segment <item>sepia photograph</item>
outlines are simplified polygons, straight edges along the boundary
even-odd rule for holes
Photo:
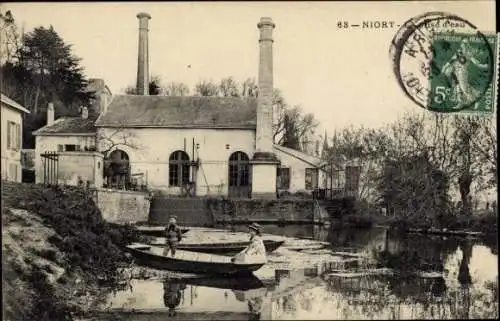
[[[2,321],[312,320],[499,319],[497,117],[500,52],[495,0],[388,1],[177,1],[1,2],[0,7],[1,176],[2,221]]]

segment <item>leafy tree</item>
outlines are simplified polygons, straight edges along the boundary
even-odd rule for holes
[[[34,97],[31,105],[35,114],[38,112],[40,106],[44,106],[53,101],[58,100],[68,107],[70,111],[77,112],[80,105],[89,103],[91,96],[86,90],[88,83],[83,73],[83,68],[79,65],[82,60],[71,53],[71,45],[66,44],[63,40],[57,33],[51,25],[49,28],[42,27],[38,27],[24,36],[24,41],[21,52],[21,63],[24,68],[31,76],[32,84],[35,88]]]
[[[448,188],[448,179],[444,173],[436,168],[427,160],[425,156],[416,156],[394,161],[387,161],[380,180],[381,200],[389,213],[397,213],[399,217],[407,220],[407,222],[418,222],[422,225],[429,227],[443,226],[448,215],[448,200],[447,196]]]
[[[160,95],[162,91],[162,89],[160,86],[160,79],[158,78],[153,78],[149,83],[149,94],[152,95]]]
[[[48,29],[41,26],[26,34],[19,32],[14,17],[11,12],[6,12],[5,15],[0,16],[2,25],[2,42],[2,63],[0,69],[2,80],[2,92],[29,109],[31,113],[24,116],[23,137],[23,148],[34,148],[34,138],[31,132],[46,124],[46,108],[49,102],[54,102],[56,116],[69,115],[78,115],[80,105],[88,105],[92,95],[86,91],[87,81],[83,73],[83,69],[80,65],[80,59],[72,54],[70,45],[66,44],[51,25]]]

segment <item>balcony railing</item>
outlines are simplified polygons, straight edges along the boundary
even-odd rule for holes
[[[350,190],[343,188],[319,188],[313,191],[313,198],[315,199],[322,200],[326,200],[345,197],[351,197],[356,195],[356,191]]]

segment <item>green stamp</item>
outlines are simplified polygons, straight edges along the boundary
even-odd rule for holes
[[[432,57],[430,63],[429,78],[429,92],[427,106],[428,110],[439,112],[453,112],[472,113],[488,115],[493,114],[496,101],[496,89],[498,66],[498,39],[496,34],[485,35],[478,32],[473,34],[448,32],[434,34],[431,39]]]

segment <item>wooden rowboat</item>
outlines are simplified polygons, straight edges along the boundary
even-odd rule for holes
[[[187,243],[179,243],[177,248],[180,250],[204,253],[223,254],[235,254],[240,252],[246,248],[250,243],[249,241],[245,241],[241,242],[236,242],[214,243],[195,243],[191,244]],[[283,245],[284,241],[264,240],[263,242],[267,253],[271,253]],[[165,242],[155,240],[153,241],[147,243],[155,246],[164,246]]]
[[[175,257],[164,255],[164,247],[160,247],[137,243],[132,244],[125,247],[134,257],[137,263],[143,265],[158,269],[187,273],[210,275],[248,275],[262,267],[266,262],[252,263],[248,264],[236,263],[231,262],[231,257],[211,254],[177,250]]]

